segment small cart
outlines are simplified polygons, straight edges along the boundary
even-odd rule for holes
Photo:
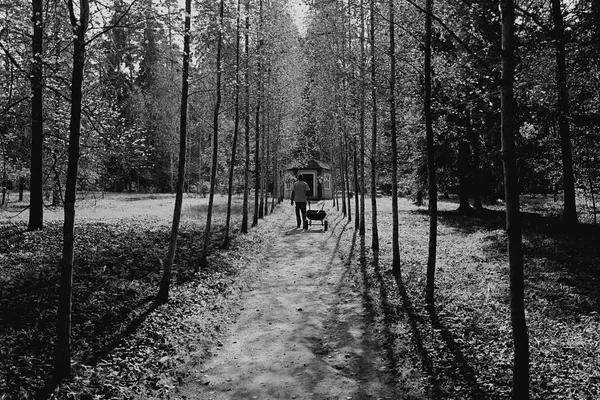
[[[326,219],[327,213],[323,210],[325,203],[323,202],[320,210],[310,210],[310,202],[308,202],[309,208],[306,215],[307,219],[308,220],[304,223],[312,226],[312,221],[321,221],[324,231],[327,231],[328,227],[328,222]],[[304,227],[307,228],[307,226]]]

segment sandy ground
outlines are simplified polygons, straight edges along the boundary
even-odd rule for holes
[[[267,218],[277,219],[269,223],[276,231],[265,252],[257,277],[243,301],[237,322],[229,328],[227,335],[212,351],[213,357],[194,371],[188,382],[179,388],[180,398],[195,399],[394,399],[395,375],[389,371],[388,363],[368,328],[368,315],[363,307],[361,293],[347,276],[345,264],[340,254],[340,247],[345,247],[342,237],[351,237],[354,229],[334,210],[328,209],[331,203],[325,205],[329,227],[326,232],[319,221],[314,221],[307,231],[297,229],[291,205],[284,203],[278,207],[276,213]]]

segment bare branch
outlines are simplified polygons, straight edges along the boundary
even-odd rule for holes
[[[129,12],[133,6],[138,0],[133,0],[129,5],[127,8],[114,24],[110,26],[105,28],[101,31],[95,35],[90,38],[86,43],[86,45],[87,45],[92,42],[99,37],[103,35],[113,29],[119,26],[122,20]]]

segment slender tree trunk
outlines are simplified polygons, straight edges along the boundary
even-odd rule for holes
[[[269,67],[267,67],[267,79],[264,96],[264,100],[265,104],[262,119],[263,122],[262,127],[262,139],[263,145],[261,151],[261,157],[262,161],[261,166],[261,188],[262,192],[261,201],[261,210],[259,213],[259,218],[262,218],[268,214],[268,180],[270,161],[270,143],[271,103],[268,94],[270,91],[270,84],[271,72]],[[267,65],[271,62],[268,58]]]
[[[42,61],[43,49],[43,0],[32,0],[32,19],[33,25],[32,48],[32,66],[30,78],[32,89],[32,98],[31,113],[32,117],[31,134],[30,186],[30,203],[28,229],[30,231],[43,228],[43,142],[44,138],[43,125],[43,65]]]
[[[336,211],[340,212],[339,211],[339,205],[337,193],[337,171],[339,170],[339,166],[337,164],[337,160],[335,156],[334,145],[332,145],[329,156],[330,157],[332,170],[331,171],[331,178],[330,185],[332,193],[332,207],[336,207]],[[336,125],[334,137],[338,137],[339,133],[338,126],[336,120]]]
[[[377,136],[378,120],[377,115],[378,111],[377,96],[376,68],[375,39],[375,0],[370,0],[370,42],[371,60],[371,85],[372,107],[372,126],[371,149],[371,194],[372,216],[372,251],[377,255],[379,251],[379,240],[377,222]]]
[[[246,234],[248,231],[249,193],[249,185],[250,177],[249,173],[250,167],[250,84],[249,79],[250,71],[249,48],[250,12],[250,0],[247,0],[245,6],[245,22],[244,45],[245,66],[244,77],[245,97],[244,124],[245,154],[244,179],[244,187],[241,232]]]
[[[63,241],[57,327],[57,343],[54,370],[54,378],[58,380],[70,377],[71,373],[71,324],[73,277],[75,205],[78,165],[80,154],[81,116],[82,106],[82,89],[84,77],[84,70],[86,46],[85,37],[89,21],[89,5],[88,0],[81,0],[79,6],[79,17],[75,17],[75,9],[72,0],[68,0],[68,5],[74,41],[71,95],[71,109],[69,131],[68,162],[64,209]]]
[[[348,135],[348,127],[346,124],[344,131],[344,143],[345,149],[343,159],[345,166],[345,176],[348,202],[347,207],[348,222],[352,222],[352,203],[351,194],[350,167],[350,139]],[[350,63],[351,67],[351,78],[346,78],[344,95],[345,95],[344,104],[346,111],[349,104],[348,95],[352,90],[351,83],[356,82],[355,75],[355,68],[353,63]],[[352,25],[351,18],[347,18],[348,27],[346,31],[348,42],[348,58],[353,54],[352,41]],[[355,229],[359,229],[358,208],[358,198],[357,185],[355,180],[354,189],[354,195],[357,212],[355,214]],[[354,143],[352,149],[353,163],[353,169],[356,178],[356,155]],[[350,16],[349,8],[347,15]]]
[[[366,92],[365,88],[366,74],[366,60],[365,27],[365,20],[364,1],[361,0],[360,5],[360,22],[361,26],[360,41],[360,108],[359,126],[360,146],[360,155],[359,159],[360,167],[360,191],[359,234],[364,237],[365,233],[365,162],[365,129],[366,107]]]
[[[182,69],[182,89],[181,96],[179,154],[177,179],[175,188],[176,196],[167,258],[163,264],[163,273],[157,298],[157,303],[162,304],[167,303],[169,296],[170,285],[177,244],[181,212],[183,200],[187,146],[187,120],[189,85],[188,81],[189,73],[191,13],[191,0],[186,0],[185,5],[184,35]]]
[[[278,154],[280,146],[281,129],[282,119],[282,110],[280,109],[278,113],[277,120],[277,127],[275,135],[273,154],[273,171],[272,175],[273,179],[273,185],[272,202],[271,213],[275,212],[274,211],[275,205],[280,203],[281,199],[279,187],[279,158]]]
[[[340,174],[341,191],[342,201],[342,214],[345,218],[347,216],[346,201],[346,187],[345,176],[346,174],[344,162],[345,152],[341,151],[339,154]],[[342,140],[340,137],[340,149],[344,149]]]
[[[3,175],[2,194],[2,200],[0,205],[4,206],[9,201],[8,184],[8,164],[7,143],[3,134],[0,134],[0,140],[2,144]],[[6,102],[8,104],[12,104],[12,98],[14,78],[14,65],[10,61],[11,57],[7,54],[5,54],[6,58],[6,62],[9,72],[10,76],[8,81],[9,85]],[[23,177],[19,176],[19,191],[21,186],[22,178]]]
[[[2,159],[3,163],[2,182],[2,199],[0,203],[0,206],[4,206],[8,202],[7,197],[8,178],[8,174],[7,170],[8,166],[7,158],[8,158],[5,141],[4,142],[4,137],[0,134],[0,140],[2,144],[2,155],[3,155]]]
[[[467,118],[468,123],[467,127],[468,135],[473,153],[473,186],[472,190],[474,199],[473,208],[478,211],[482,211],[483,209],[481,189],[482,180],[481,167],[481,155],[480,136],[477,130],[473,128],[473,120],[471,111],[469,108]]]
[[[20,176],[19,179],[18,199],[19,202],[23,202],[24,192],[24,180],[22,176]]]
[[[567,75],[564,24],[563,20],[560,0],[551,0],[554,25],[555,42],[556,52],[556,78],[558,89],[557,112],[558,110],[558,123],[562,155],[564,202],[563,217],[564,222],[569,225],[577,225],[578,219],[576,208],[576,199],[573,168],[572,147],[570,136],[569,111],[569,104],[567,82]]]
[[[426,304],[434,305],[434,294],[437,244],[437,188],[435,158],[435,151],[433,125],[433,119],[431,102],[432,92],[432,84],[431,80],[432,72],[432,48],[431,44],[432,36],[432,24],[433,0],[426,0],[425,33],[424,88],[424,113],[426,132],[427,159],[428,186],[430,223],[429,228],[429,240],[426,289],[425,290]]]
[[[389,98],[390,106],[390,127],[392,158],[392,249],[392,271],[395,277],[400,277],[401,272],[400,265],[399,232],[398,199],[398,160],[397,137],[396,98],[396,56],[395,33],[395,11],[394,0],[389,0],[389,25],[390,47],[389,51],[390,59],[390,76],[389,80],[390,90]]]
[[[237,144],[239,127],[239,105],[240,83],[240,22],[241,0],[238,0],[237,5],[236,34],[236,75],[234,108],[235,108],[233,137],[232,142],[232,151],[231,155],[228,188],[228,194],[226,220],[222,247],[228,247],[230,239],[229,237],[233,189],[233,181],[235,168]]]
[[[592,162],[593,158],[590,154],[590,147],[589,145],[585,147],[587,162],[587,173],[588,181],[590,189],[590,195],[592,203],[593,221],[594,225],[597,224],[597,211],[594,185],[593,172],[595,168],[595,163]]]
[[[259,0],[259,20],[257,36],[259,36],[257,54],[258,59],[257,68],[258,81],[257,86],[257,102],[255,112],[255,197],[254,212],[252,226],[256,226],[262,210],[260,206],[260,198],[259,194],[260,190],[260,170],[261,166],[260,153],[260,119],[261,105],[263,93],[262,70],[262,56],[263,34],[263,0]]]
[[[461,138],[459,142],[458,157],[459,189],[459,196],[460,204],[458,210],[460,213],[467,214],[472,212],[473,210],[469,202],[469,195],[470,191],[469,185],[470,161],[469,163],[470,155],[470,147],[468,141]]]
[[[513,372],[513,400],[529,400],[529,352],[528,335],[525,317],[523,263],[518,178],[515,138],[515,109],[513,89],[514,77],[514,0],[501,0],[502,28],[502,44],[501,119],[502,155],[503,159],[506,208],[506,223],[507,227],[511,301],[510,302],[514,349]]]
[[[216,73],[216,98],[213,116],[213,130],[212,157],[210,183],[209,198],[207,210],[207,217],[206,226],[204,234],[204,242],[202,254],[196,268],[201,267],[206,267],[210,241],[212,220],[216,182],[217,178],[218,158],[219,119],[220,108],[222,98],[221,91],[222,73],[221,68],[222,34],[224,26],[223,22],[224,12],[224,0],[221,0],[219,7],[219,31],[217,35]]]
[[[353,145],[353,172],[354,188],[355,196],[354,194],[355,202],[355,229],[360,232],[360,193],[361,189],[359,185],[359,169],[358,150],[355,142]]]
[[[343,160],[345,167],[345,174],[344,178],[346,183],[347,197],[347,210],[348,222],[352,222],[352,214],[351,191],[351,186],[349,166],[349,158],[350,150],[348,144],[348,138],[345,132],[345,144],[344,142],[345,150],[343,153]]]

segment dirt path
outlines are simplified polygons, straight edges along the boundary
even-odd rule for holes
[[[334,210],[326,209],[330,228],[325,232],[318,220],[306,231],[296,228],[292,208],[287,203],[278,207],[276,213],[269,216],[274,235],[267,248],[256,279],[243,300],[241,310],[236,323],[230,327],[226,337],[213,351],[213,357],[198,369],[189,382],[178,389],[184,399],[394,399],[394,374],[388,371],[387,362],[368,329],[368,316],[363,306],[360,290],[347,275],[340,249],[348,245],[343,241],[353,234],[353,228]]]

